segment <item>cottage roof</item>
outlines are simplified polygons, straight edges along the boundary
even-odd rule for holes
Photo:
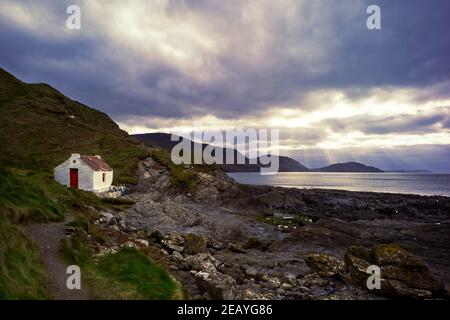
[[[81,160],[92,169],[95,171],[112,171],[112,169],[108,164],[98,157],[94,156],[86,156],[82,155],[81,157],[80,155]]]

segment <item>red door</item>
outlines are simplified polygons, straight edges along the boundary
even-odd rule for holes
[[[73,188],[78,188],[78,169],[70,169],[70,187]]]

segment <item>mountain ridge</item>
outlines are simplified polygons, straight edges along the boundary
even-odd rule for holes
[[[289,157],[279,155],[279,172],[384,172],[381,169],[356,162],[337,163],[321,168],[310,169],[294,159]],[[157,133],[152,133],[136,134],[130,135],[148,145],[152,145],[160,147],[170,151],[179,141],[171,141],[171,134],[167,133],[155,132]],[[258,159],[256,164],[250,164],[250,160],[242,155],[237,150],[233,149],[234,154],[236,160],[236,154],[239,154],[245,158],[245,164],[227,164],[221,165],[222,169],[227,172],[259,172],[263,166]],[[191,149],[196,144],[200,144],[187,139],[191,144]],[[227,149],[231,149],[233,148],[225,148],[217,147],[223,150],[222,152],[226,152]],[[202,145],[202,151],[208,145],[204,142]]]

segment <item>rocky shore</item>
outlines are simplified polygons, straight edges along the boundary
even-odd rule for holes
[[[139,185],[127,196],[136,203],[124,211],[99,212],[96,223],[115,234],[116,243],[97,246],[97,254],[102,255],[125,244],[142,247],[156,259],[167,266],[174,277],[181,282],[193,299],[328,299],[447,298],[450,281],[450,198],[322,190],[307,190],[240,185],[220,171],[197,172],[197,185],[188,192],[181,192],[173,185],[168,169],[150,157],[139,164]],[[366,285],[368,265],[378,265],[381,270],[381,289],[369,290]]]

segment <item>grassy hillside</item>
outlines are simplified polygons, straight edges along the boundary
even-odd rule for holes
[[[47,298],[47,293],[45,289],[44,269],[37,250],[29,240],[25,238],[19,229],[14,225],[0,212],[0,300],[7,299],[43,299]],[[0,206],[0,211],[4,210]]]
[[[115,124],[106,114],[69,99],[56,90],[45,84],[25,84],[0,68],[0,144],[2,152],[0,152],[0,165],[51,173],[54,167],[69,157],[73,153],[78,153],[91,155],[100,154],[114,169],[114,183],[136,183],[135,170],[138,160],[146,156],[146,152],[140,145],[138,141],[130,137]]]
[[[60,221],[69,209],[79,216],[84,216],[87,205],[100,209],[106,207],[111,209],[131,205],[127,202],[102,200],[91,193],[67,188],[53,181],[53,168],[74,153],[89,154],[99,154],[114,168],[114,184],[138,182],[135,171],[139,160],[149,155],[145,147],[122,130],[105,114],[69,99],[46,84],[25,84],[0,68],[0,280],[0,299],[45,299],[49,297],[45,283],[45,270],[36,247],[21,232],[21,223]],[[121,251],[100,261],[103,265],[100,270],[90,257],[89,239],[100,239],[103,235],[99,229],[92,226],[83,233],[88,238],[78,242],[86,250],[82,256],[91,271],[90,287],[98,289],[93,298],[115,298],[156,299],[181,297],[179,287],[162,267],[153,264],[149,258],[139,251]]]
[[[0,167],[0,299],[43,299],[48,297],[45,288],[45,283],[43,266],[36,248],[22,233],[16,223],[24,221],[46,221],[63,219],[65,207],[54,199],[49,191],[35,181],[33,177],[22,171],[16,170],[10,170]]]
[[[12,222],[34,221],[37,222],[55,221],[63,219],[65,207],[55,196],[55,192],[47,189],[45,184],[39,183],[40,178],[36,179],[35,175],[31,172],[22,170],[8,170],[4,168],[0,168],[0,205],[3,211],[2,213]]]

